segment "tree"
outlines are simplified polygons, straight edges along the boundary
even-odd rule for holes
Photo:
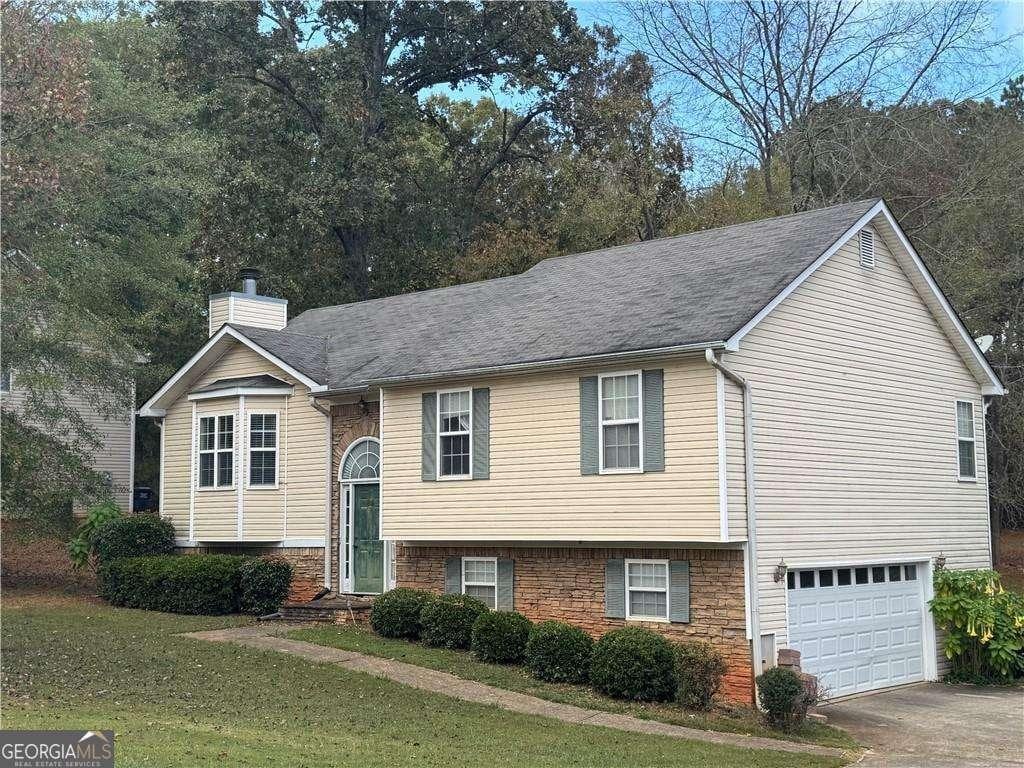
[[[831,98],[848,105],[871,100],[899,107],[916,97],[936,77],[981,71],[988,45],[988,9],[982,0],[961,0],[939,3],[870,3],[859,0],[785,0],[730,2],[715,0],[672,0],[625,5],[639,45],[657,64],[673,88],[696,99],[713,125],[702,132],[757,162],[769,198],[778,212],[805,208],[808,202],[776,188],[774,165],[779,156],[789,166],[798,158],[779,145],[780,135],[807,121],[817,105]]]

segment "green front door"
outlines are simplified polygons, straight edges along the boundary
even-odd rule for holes
[[[353,591],[357,593],[383,593],[383,572],[384,566],[383,543],[379,537],[379,486],[375,484],[353,484],[352,489],[352,519],[353,523],[352,536]]]

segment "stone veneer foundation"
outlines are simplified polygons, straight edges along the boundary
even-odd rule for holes
[[[294,572],[288,600],[292,602],[305,602],[310,600],[323,588],[324,574],[324,552],[322,547],[266,547],[243,545],[222,545],[218,546],[188,547],[176,548],[179,554],[226,554],[281,558],[293,564]]]
[[[690,623],[628,622],[644,626],[672,640],[696,639],[709,641],[722,652],[728,667],[720,693],[727,700],[748,705],[753,703],[752,667],[745,626],[745,596],[742,552],[738,550],[551,547],[437,546],[399,545],[395,551],[398,586],[426,589],[439,594],[444,591],[444,560],[450,556],[493,556],[514,560],[513,607],[534,621],[554,619],[566,621],[582,628],[594,637],[626,624],[626,620],[607,618],[604,614],[605,561],[609,558],[648,558],[688,560],[690,565],[691,617]]]

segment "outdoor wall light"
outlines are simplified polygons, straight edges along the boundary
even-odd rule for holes
[[[773,576],[775,583],[781,582],[785,578],[788,568],[783,559],[780,559],[779,563],[776,565]]]
[[[940,550],[940,554],[935,558],[935,566],[937,570],[941,570],[945,568],[946,562],[946,557]]]

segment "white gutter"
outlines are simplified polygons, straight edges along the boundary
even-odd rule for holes
[[[751,641],[751,658],[753,671],[756,678],[760,664],[760,642],[759,596],[757,570],[757,527],[753,433],[752,392],[751,387],[745,379],[727,367],[718,360],[713,349],[707,348],[704,353],[707,363],[739,386],[743,394],[746,507],[747,543],[745,548],[747,557],[746,570]]]

